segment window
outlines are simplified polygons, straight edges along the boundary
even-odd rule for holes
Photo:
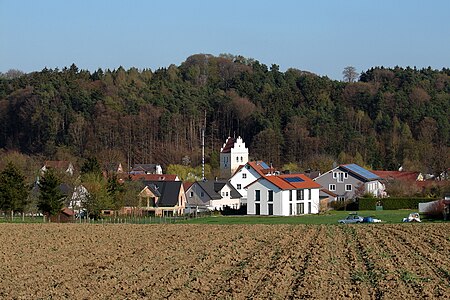
[[[308,189],[308,200],[311,200],[312,198],[312,190],[310,189]]]
[[[334,184],[329,184],[329,190],[332,191],[336,191],[336,185]]]
[[[202,190],[201,194],[201,197],[204,197],[204,192]]]
[[[343,182],[344,180],[344,174],[345,173],[341,172],[339,174],[338,172],[338,177],[337,181],[339,182]]]
[[[350,184],[346,184],[345,186],[345,190],[348,191],[352,191],[352,185]]]
[[[269,190],[268,193],[268,200],[269,202],[273,202],[273,190]]]
[[[245,173],[243,173],[242,176],[243,179],[247,178],[247,174]]]
[[[292,201],[292,190],[289,190],[289,201]]]
[[[241,162],[243,162],[243,157],[241,155]]]
[[[270,203],[268,205],[268,215],[273,215],[273,205],[274,204]]]
[[[291,202],[289,205],[289,215],[293,215],[293,206]]]
[[[237,184],[237,190],[241,190],[241,184]]]
[[[308,202],[308,214],[311,214],[311,210],[312,206],[311,202]]]
[[[228,192],[225,193],[226,195],[227,198],[229,194]]]
[[[344,173],[345,180],[346,179],[348,178],[348,173]]]
[[[304,191],[302,188],[301,190],[297,190],[297,200],[304,200]]]
[[[191,190],[190,195],[189,197],[192,198],[194,194]]]
[[[256,215],[260,215],[260,204],[259,203],[255,203],[255,213]]]
[[[304,203],[297,203],[297,215],[305,214],[304,213]]]
[[[338,196],[337,199],[339,201],[344,201],[345,199],[346,198],[342,196]]]
[[[255,201],[260,201],[260,190],[255,190]]]
[[[239,157],[236,157],[236,162],[239,162]]]

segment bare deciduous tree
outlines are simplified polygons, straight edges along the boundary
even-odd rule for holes
[[[357,69],[352,66],[349,66],[345,67],[342,73],[343,75],[344,81],[349,82],[355,82],[358,76],[358,74],[356,70]]]

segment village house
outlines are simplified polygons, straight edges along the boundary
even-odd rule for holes
[[[135,174],[163,174],[161,165],[157,164],[134,164],[130,172],[129,173],[134,175]]]
[[[211,210],[222,210],[227,207],[239,210],[241,194],[227,181],[198,181],[186,186],[187,186],[186,193],[186,213],[201,211],[206,209]]]
[[[181,181],[143,181],[145,186],[138,196],[139,197],[138,204],[135,206],[128,205],[123,208],[121,214],[127,214],[152,215],[159,216],[171,216],[184,214],[186,203],[185,192]]]
[[[41,170],[41,174],[43,174],[49,169],[53,169],[67,174],[71,176],[73,176],[74,172],[74,167],[72,163],[68,161],[45,161],[43,167],[39,170]]]
[[[242,195],[240,201],[240,205],[247,205],[247,190],[243,188],[245,187],[259,178],[264,176],[275,172],[273,168],[269,167],[265,162],[261,161],[252,161],[248,162],[244,165],[239,166],[233,175],[229,180],[230,184]]]
[[[246,186],[247,192],[247,215],[266,215],[287,216],[309,214],[315,214],[319,212],[319,190],[321,186],[303,174],[291,174],[287,175],[271,175],[263,176]]]
[[[346,165],[341,165],[325,173],[314,179],[318,183],[325,189],[336,195],[337,202],[355,198],[364,194],[370,194],[376,197],[381,197],[385,196],[384,187],[380,182],[381,178],[375,174],[355,164],[344,164]],[[321,192],[321,197],[328,197],[330,193]]]
[[[246,149],[245,143],[241,137],[235,138],[228,137],[225,144],[224,144],[220,151],[220,177],[223,179],[229,179],[236,171],[240,165],[244,165],[248,162],[248,158],[249,152],[247,147]]]

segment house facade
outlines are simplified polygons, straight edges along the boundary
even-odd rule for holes
[[[248,148],[246,148],[245,143],[241,137],[235,138],[228,137],[225,144],[223,146],[220,151],[220,177],[224,179],[229,179],[231,176],[238,169],[240,165],[245,165],[248,161]]]
[[[247,215],[265,215],[286,216],[310,214],[314,214],[318,213],[320,208],[319,195],[319,190],[321,186],[303,174],[294,174],[290,175],[270,175],[261,177],[246,187],[247,189]]]
[[[135,174],[163,174],[161,165],[157,164],[134,164],[130,172],[129,173],[134,175]]]
[[[186,203],[185,192],[181,181],[144,181],[145,186],[138,196],[139,200],[137,206],[125,206],[122,213],[127,214],[137,211],[141,214],[160,216],[176,215],[180,215],[184,214]]]
[[[41,174],[43,174],[49,169],[53,169],[63,173],[65,173],[71,176],[73,176],[74,172],[74,167],[72,163],[68,161],[45,161],[43,166],[41,169]]]
[[[186,213],[189,213],[201,210],[223,210],[226,206],[237,210],[240,206],[240,201],[241,195],[228,181],[198,181],[190,185],[186,190]]]
[[[318,183],[326,189],[336,195],[337,201],[341,201],[353,199],[366,193],[371,194],[375,197],[382,197],[384,194],[384,186],[380,183],[381,178],[375,174],[355,164],[348,164],[344,165],[341,165],[325,173],[314,179]],[[321,192],[321,197],[328,197],[327,193]]]
[[[261,161],[252,161],[240,166],[229,180],[230,183],[241,195],[240,205],[247,205],[247,190],[243,188],[261,177],[271,173],[273,170],[265,162]]]

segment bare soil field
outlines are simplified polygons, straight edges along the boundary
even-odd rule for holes
[[[0,224],[0,299],[247,299],[450,299],[450,223],[430,224],[306,225],[146,225],[113,224],[107,225],[79,224]]]

